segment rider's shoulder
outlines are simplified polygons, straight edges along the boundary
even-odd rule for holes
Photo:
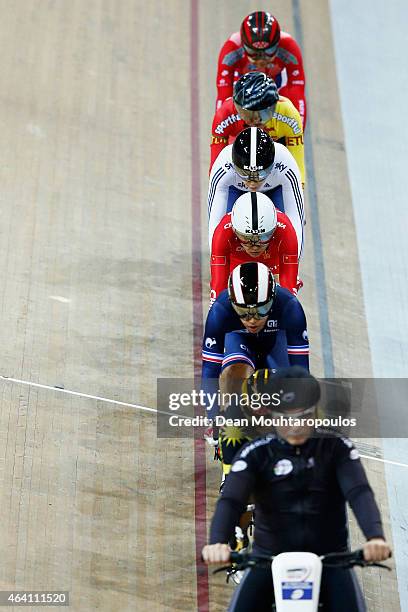
[[[214,312],[214,315],[229,315],[234,312],[231,305],[228,295],[228,289],[224,289],[219,295],[216,300],[211,310]]]
[[[279,99],[276,105],[276,110],[277,112],[281,112],[287,114],[291,116],[297,116],[299,113],[292,101],[287,97],[280,94]]]
[[[297,167],[296,161],[293,156],[287,148],[286,146],[278,142],[275,142],[275,168],[279,170],[279,162],[283,162],[286,166],[293,167]],[[228,145],[231,146],[233,145]]]
[[[220,169],[224,170],[224,173],[228,173],[233,172],[232,157],[232,145],[228,145],[223,148],[217,157],[213,165],[211,172],[213,176],[216,172],[217,176]]]
[[[262,449],[267,450],[265,449],[269,447],[274,444],[277,438],[276,434],[270,433],[247,442],[239,452],[237,456],[237,459],[245,460],[256,455],[262,454]]]
[[[296,120],[300,125],[300,131],[302,131],[302,127],[301,120],[299,112],[293,103],[289,98],[280,95],[277,103],[275,109],[275,115],[281,115],[288,118]]]
[[[286,61],[286,63],[298,63],[301,58],[301,52],[300,48],[298,44],[292,35],[287,32],[281,31],[278,53],[277,54],[280,58],[280,51],[283,57]],[[295,57],[291,57],[292,54]]]
[[[228,66],[232,66],[238,62],[243,58],[244,54],[244,50],[241,44],[241,38],[239,32],[235,32],[225,41],[222,47],[220,52],[220,56],[221,64]]]
[[[322,427],[316,428],[316,433],[321,441],[323,447],[330,448],[342,455],[349,455],[351,459],[355,459],[359,458],[358,452],[352,440],[341,433],[334,430]]]
[[[286,288],[281,286],[282,285],[277,284],[276,287],[276,297],[275,299],[283,304],[285,304],[289,302],[294,303],[298,302],[298,299],[293,294],[293,293]]]

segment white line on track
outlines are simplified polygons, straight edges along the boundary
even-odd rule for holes
[[[136,404],[130,403],[92,395],[66,389],[56,386],[52,386],[19,379],[0,375],[0,380],[2,380],[36,388],[45,389],[80,397],[91,399],[122,406],[130,407],[139,410],[154,413],[162,412],[154,408],[147,407]]]
[[[173,414],[153,408],[131,403],[93,395],[66,389],[56,386],[42,384],[6,376],[0,374],[0,380],[11,382],[31,387],[49,390],[79,397],[101,401],[112,404],[133,408],[137,410],[158,414]],[[408,464],[365,455],[360,453],[360,458],[376,461],[387,464],[408,468]]]
[[[403,467],[408,468],[408,464],[394,461],[375,457],[360,454],[360,457],[366,459],[382,462],[382,463],[387,464]]]

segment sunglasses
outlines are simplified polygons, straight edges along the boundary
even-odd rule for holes
[[[271,106],[267,108],[260,110],[247,109],[243,108],[236,104],[235,105],[237,110],[241,117],[241,119],[243,114],[245,117],[246,123],[250,123],[253,118],[253,115],[258,115],[258,119],[262,124],[266,124],[272,118],[275,111],[276,105]]]
[[[243,234],[234,230],[237,237],[242,244],[250,244],[255,246],[260,245],[264,245],[268,244],[271,240],[273,236],[273,232],[268,232],[264,234],[258,234],[250,236],[246,234]]]
[[[279,418],[280,416],[284,416],[288,418],[291,417],[295,419],[299,418],[306,417],[315,413],[315,406],[304,409],[301,409],[290,411],[281,412],[277,411],[271,411],[271,415],[274,417]]]
[[[268,315],[272,307],[273,303],[273,299],[261,306],[253,306],[247,307],[239,306],[233,303],[232,304],[235,311],[238,315],[240,319],[249,320],[253,318],[257,320],[264,318]]]
[[[266,49],[258,50],[253,49],[244,44],[244,47],[245,51],[250,58],[258,59],[265,58],[266,55],[269,58],[275,55],[277,51],[279,46],[279,41],[278,43]]]
[[[238,176],[242,179],[247,182],[257,182],[261,183],[264,182],[271,172],[271,167],[264,170],[245,170],[234,166],[236,172]]]

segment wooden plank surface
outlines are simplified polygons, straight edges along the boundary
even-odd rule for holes
[[[74,0],[3,0],[0,45],[1,205],[0,242],[2,375],[145,406],[156,406],[156,379],[161,376],[187,377],[193,375],[191,243],[191,164],[199,163],[202,198],[203,314],[208,305],[208,263],[205,198],[209,153],[209,131],[214,106],[216,62],[219,47],[250,10],[271,8],[267,2],[206,2],[199,5],[199,116],[196,126],[200,144],[200,160],[191,160],[190,139],[190,5],[184,1]],[[141,609],[187,611],[196,609],[194,454],[192,441],[157,440],[155,418],[137,409],[2,381],[0,416],[0,479],[2,559],[0,563],[1,589],[65,589],[71,592],[71,609],[79,612]],[[340,212],[351,210],[326,0],[319,0],[301,10],[312,131],[307,134],[313,144],[327,280],[330,326],[337,374],[370,375],[369,353],[363,313],[346,295],[359,295],[359,271],[352,218]],[[308,316],[314,373],[324,373],[314,261],[315,251],[309,222],[301,274],[306,285],[300,295]],[[394,583],[364,576],[365,590],[396,604]],[[231,592],[219,577],[211,580],[210,610],[223,610]],[[207,511],[210,518],[218,490],[219,467],[208,457]],[[272,8],[286,30],[294,32],[292,4],[278,0]],[[387,511],[383,469],[367,464],[386,517]],[[315,37],[316,23],[326,35]]]

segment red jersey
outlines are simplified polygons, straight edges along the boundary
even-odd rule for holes
[[[298,259],[298,245],[296,233],[289,219],[284,213],[277,211],[277,226],[266,251],[256,257],[252,257],[245,252],[243,246],[233,231],[231,221],[231,213],[226,214],[221,220],[214,233],[212,241],[211,264],[211,304],[222,291],[227,288],[229,275],[237,265],[250,261],[263,263],[271,269],[274,275],[279,275],[279,284],[296,295],[297,291]]]
[[[266,74],[274,79],[278,87],[280,95],[287,97],[291,100],[301,115],[304,131],[306,123],[305,77],[302,56],[299,46],[290,34],[281,31],[280,43],[277,53],[271,60],[265,71]],[[250,71],[259,70],[249,59],[241,43],[240,33],[236,32],[225,42],[219,54],[217,78],[217,95],[216,110],[220,107],[224,100],[233,95],[233,85],[242,75]]]

